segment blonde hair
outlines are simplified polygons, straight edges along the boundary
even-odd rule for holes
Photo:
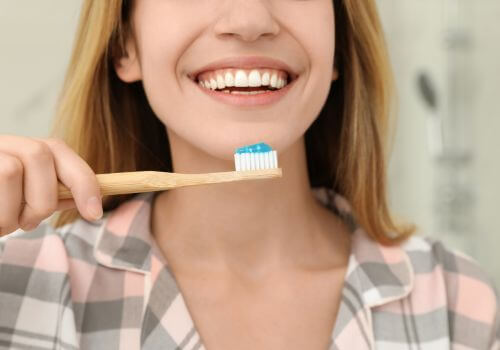
[[[398,244],[414,233],[415,225],[398,226],[389,213],[386,190],[386,159],[392,146],[391,111],[394,89],[385,40],[374,0],[333,0],[336,16],[336,53],[335,62],[340,74],[339,79],[333,83],[327,100],[318,117],[305,134],[309,176],[312,187],[325,186],[344,196],[351,204],[358,220],[372,238],[385,245]],[[58,106],[52,136],[61,138],[91,166],[95,173],[151,170],[172,172],[172,167],[169,144],[165,127],[152,111],[140,82],[127,84],[118,79],[113,68],[113,59],[124,53],[124,39],[129,33],[131,0],[84,0],[76,39]],[[79,218],[77,210],[73,209],[59,214],[54,221],[56,228]],[[112,210],[133,195],[103,197],[104,211]]]

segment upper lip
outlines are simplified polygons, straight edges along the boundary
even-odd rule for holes
[[[287,72],[290,76],[290,80],[294,80],[298,75],[291,67],[281,60],[269,57],[259,56],[246,56],[244,57],[232,57],[219,60],[211,63],[198,69],[195,71],[188,74],[190,78],[194,80],[202,73],[219,69],[232,68],[248,69],[257,68],[264,68],[279,69]]]

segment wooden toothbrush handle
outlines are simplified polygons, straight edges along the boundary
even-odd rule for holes
[[[103,174],[96,174],[99,183],[102,196],[124,194],[158,191],[181,187],[239,181],[250,180],[274,178],[283,176],[281,168],[274,168],[272,169],[266,169],[246,171],[239,171],[221,172],[197,174],[186,174],[165,172],[151,171],[127,172]],[[61,183],[58,184],[58,199],[65,199],[72,198],[72,192],[64,185]]]
[[[151,178],[155,172],[151,171],[140,171],[138,172],[124,172],[118,173],[98,174],[96,175],[100,188],[101,194],[102,196],[111,195],[147,192],[158,190],[151,182]],[[58,185],[58,199],[64,199],[73,198],[71,191],[66,186],[59,182]],[[171,174],[169,173],[161,173],[164,174]]]

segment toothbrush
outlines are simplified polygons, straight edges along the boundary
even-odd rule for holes
[[[235,166],[236,171],[195,174],[187,174],[166,172],[150,171],[128,172],[101,174],[96,174],[102,196],[147,192],[161,191],[180,187],[238,181],[264,179],[282,177],[282,169],[278,168],[277,155],[276,151],[272,150],[270,146],[264,143],[260,143],[252,145],[246,146],[237,149],[234,154]],[[58,199],[64,199],[72,198],[72,193],[67,187],[60,183],[58,185]]]

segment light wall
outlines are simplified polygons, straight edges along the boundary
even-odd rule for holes
[[[41,137],[48,134],[55,102],[62,82],[69,57],[79,12],[81,0],[0,0],[0,118],[0,133]]]
[[[498,64],[500,60],[500,26],[497,20],[500,15],[500,2],[496,0],[469,1],[437,0],[377,0],[385,29],[397,84],[399,99],[399,116],[396,140],[390,166],[390,191],[392,207],[395,212],[418,224],[422,232],[441,239],[451,246],[467,253],[477,260],[500,286],[500,259],[498,252],[500,245],[500,230],[497,225],[500,190],[500,159],[498,153],[500,146],[500,93],[498,86],[500,71]],[[426,120],[432,111],[423,102],[417,88],[417,74],[425,70],[431,76],[442,103],[446,102],[447,80],[450,69],[445,39],[454,7],[459,9],[459,19],[454,25],[464,29],[470,40],[467,51],[461,55],[465,58],[463,69],[458,71],[458,78],[467,81],[458,102],[457,111],[465,114],[465,132],[460,142],[469,145],[474,155],[468,176],[472,192],[470,229],[461,235],[444,233],[437,224],[441,216],[440,209],[434,205],[437,178],[439,174],[427,148]]]

